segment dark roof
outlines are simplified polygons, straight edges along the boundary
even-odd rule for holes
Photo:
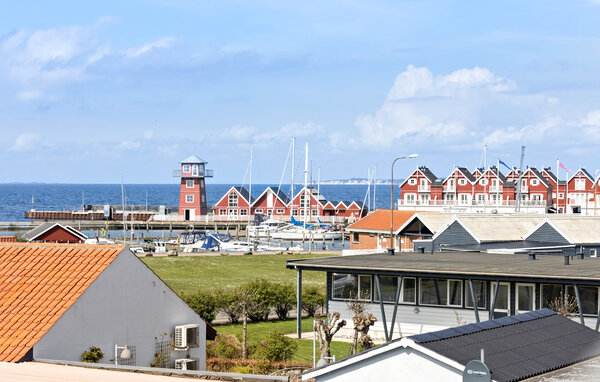
[[[552,172],[550,167],[546,167],[542,169],[548,176],[549,177],[555,182],[557,181],[557,179],[556,175]]]
[[[459,363],[465,365],[471,360],[480,358],[481,349],[485,350],[485,363],[490,370],[492,379],[499,382],[517,381],[564,367],[600,355],[600,333],[560,315],[548,309],[539,310],[502,318],[409,337],[418,344]]]
[[[580,282],[590,285],[600,285],[600,261],[594,258],[576,259],[571,260],[570,265],[565,265],[562,256],[537,256],[537,260],[529,260],[527,256],[511,254],[501,254],[458,251],[454,252],[414,253],[402,253],[395,256],[384,254],[346,256],[291,260],[287,261],[286,267],[292,269],[298,269],[337,272],[344,273],[360,273],[400,275],[424,275],[438,277],[447,277],[451,275],[493,280],[499,279],[524,280],[531,282],[542,279],[550,279],[567,283]]]
[[[521,241],[514,241],[492,242],[485,242],[472,245],[450,245],[444,248],[444,250],[458,250],[456,249],[469,250],[482,251],[498,249],[531,249],[537,251],[541,249],[555,250],[559,250],[563,248],[574,248],[576,244],[559,244],[555,242],[543,242],[525,240]]]
[[[251,200],[249,199],[250,195],[248,190],[245,187],[241,186],[235,186],[234,189],[238,191],[238,192],[245,200],[251,202],[249,203],[254,203],[255,199],[254,197],[251,197]]]
[[[505,183],[507,180],[507,179],[502,173],[496,166],[489,167],[492,172],[493,173],[497,175],[501,182]]]
[[[530,167],[529,169],[535,174],[546,187],[551,187],[551,186],[547,179],[534,167]]]
[[[588,178],[594,182],[594,177],[584,168],[580,168],[580,169]]]
[[[428,167],[424,166],[420,166],[419,168],[418,166],[419,171],[432,183],[436,182],[438,179]]]
[[[270,187],[275,194],[275,195],[281,199],[284,204],[289,204],[290,200],[290,199],[286,193],[279,188],[281,187]]]
[[[472,173],[470,173],[468,169],[464,167],[457,167],[457,169],[461,172],[463,176],[469,180],[471,182],[475,182],[476,180]]]
[[[69,226],[64,226],[58,223],[52,222],[44,222],[31,230],[22,235],[22,238],[27,241],[31,241],[35,239],[47,231],[51,229],[55,226],[57,226],[74,235],[78,237],[82,240],[87,239],[87,236],[75,229]]]

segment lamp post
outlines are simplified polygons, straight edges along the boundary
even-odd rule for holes
[[[118,365],[118,349],[122,349],[120,356],[121,359],[130,359],[131,357],[131,352],[128,346],[129,345],[121,346],[115,345],[114,358],[115,365]]]
[[[393,193],[394,187],[394,179],[393,181],[394,166],[396,162],[401,159],[410,159],[417,158],[419,154],[410,154],[412,155],[397,157],[393,162],[391,168],[391,188],[390,211],[390,217],[391,215],[390,224],[390,246],[388,250],[388,254],[393,256],[395,249],[394,241],[393,224],[393,215],[394,207],[393,209],[394,191]]]

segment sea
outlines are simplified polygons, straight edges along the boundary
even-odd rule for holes
[[[7,183],[0,185],[0,222],[12,222],[25,221],[25,212],[30,209],[52,211],[64,211],[81,210],[83,205],[122,205],[121,184],[60,184],[38,183]],[[375,190],[371,184],[370,191],[367,185],[337,185],[321,185],[319,189],[321,193],[326,199],[334,201],[361,201],[372,208],[390,208],[390,185],[378,185]],[[169,206],[177,206],[179,199],[179,184],[125,184],[123,187],[126,205]],[[233,186],[241,186],[237,184],[212,184],[206,183],[206,188],[208,205],[212,206]],[[270,184],[252,184],[252,195],[257,197],[269,186],[279,186]],[[280,187],[289,194],[290,184],[285,184]],[[294,193],[298,191],[303,186],[295,185]],[[394,190],[396,199],[399,194],[399,187]]]

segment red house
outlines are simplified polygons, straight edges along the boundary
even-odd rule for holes
[[[472,199],[476,179],[465,167],[456,167],[453,171],[447,178],[443,180],[443,198],[444,204],[469,204]]]
[[[87,238],[87,236],[75,229],[69,226],[64,226],[58,223],[46,222],[27,232],[22,236],[26,241],[31,242],[67,243],[83,243]]]
[[[421,166],[416,168],[412,174],[408,177],[400,184],[402,204],[414,205],[415,204],[428,204],[432,200],[437,200],[442,201],[443,197],[443,192],[442,181],[437,178],[426,166]]]
[[[580,213],[584,210],[587,215],[589,209],[590,210],[594,208],[594,179],[591,174],[581,167],[575,173],[568,181],[566,188],[569,212]]]
[[[264,214],[268,216],[287,216],[290,212],[289,204],[290,200],[288,196],[278,187],[267,187],[263,192],[252,204],[252,214]]]
[[[207,209],[205,179],[213,176],[213,171],[206,169],[206,162],[193,154],[180,162],[181,168],[173,171],[173,176],[181,178],[180,185],[179,216],[181,216],[186,220],[194,220],[195,216],[207,215]]]
[[[247,217],[250,213],[250,207],[254,200],[253,198],[245,187],[231,187],[215,205],[215,209],[216,215],[223,216],[228,216],[232,219],[236,219],[239,217]]]
[[[323,216],[324,206],[328,203],[324,196],[319,193],[316,188],[312,187],[307,188],[303,187],[293,198],[289,206],[291,210],[292,214],[295,218],[304,217],[305,209],[307,209],[309,215],[316,217]]]

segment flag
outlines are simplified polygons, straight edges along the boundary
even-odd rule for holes
[[[498,163],[504,166],[510,171],[512,171],[512,169],[504,162],[499,158],[498,159]]]
[[[557,161],[560,167],[561,168],[565,170],[567,172],[571,172],[571,170],[569,170],[557,157]]]

